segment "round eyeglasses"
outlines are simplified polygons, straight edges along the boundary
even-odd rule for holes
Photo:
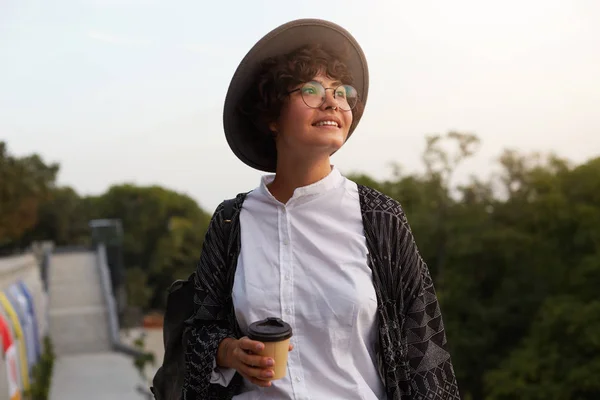
[[[341,85],[335,88],[325,88],[320,82],[314,81],[310,81],[298,88],[288,92],[290,94],[299,91],[304,102],[309,108],[319,108],[324,104],[326,97],[326,90],[332,90],[334,99],[336,99],[339,108],[344,111],[350,111],[355,107],[358,101],[358,95],[357,91],[353,86],[347,85]]]

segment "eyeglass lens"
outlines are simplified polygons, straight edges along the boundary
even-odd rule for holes
[[[303,100],[308,107],[314,108],[318,108],[325,102],[326,94],[326,90],[333,90],[334,96],[338,104],[338,106],[341,110],[348,111],[352,109],[356,105],[358,97],[356,89],[349,85],[341,85],[335,88],[327,89],[320,83],[312,80],[311,82],[305,83],[300,90]]]

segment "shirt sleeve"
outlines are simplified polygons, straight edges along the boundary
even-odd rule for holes
[[[230,309],[228,306],[227,253],[225,224],[222,217],[223,204],[221,204],[214,213],[205,237],[199,262],[196,271],[194,283],[194,315],[190,320],[191,324],[185,354],[186,372],[183,387],[183,400],[230,398],[236,391],[240,383],[241,376],[234,370],[216,368],[216,357],[219,345],[226,338],[235,338],[231,323]]]
[[[404,217],[400,235],[402,254],[401,260],[402,270],[404,317],[403,335],[406,339],[410,394],[407,399],[421,399],[460,400],[458,387],[449,352],[447,348],[447,339],[440,307],[429,269],[419,253],[408,223]]]
[[[235,369],[227,368],[222,368],[217,366],[216,359],[213,359],[213,369],[210,380],[210,384],[217,384],[226,387],[230,384],[232,380],[236,373]]]

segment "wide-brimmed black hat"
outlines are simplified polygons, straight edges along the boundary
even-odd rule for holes
[[[287,54],[303,46],[311,44],[319,44],[326,48],[337,49],[347,49],[348,57],[345,63],[354,80],[353,85],[358,91],[360,100],[364,106],[367,99],[369,82],[367,61],[364,54],[358,43],[350,33],[343,28],[331,22],[317,19],[299,19],[284,24],[271,31],[255,44],[240,63],[232,79],[226,96],[223,115],[225,136],[230,147],[239,159],[251,167],[268,172],[274,172],[276,168],[276,153],[273,148],[267,148],[264,134],[239,109],[240,103],[257,78],[261,65],[266,59],[280,55]],[[347,136],[351,135],[359,121],[354,122]]]

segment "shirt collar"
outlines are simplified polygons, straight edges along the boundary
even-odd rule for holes
[[[331,172],[324,178],[312,184],[294,189],[295,190],[291,200],[306,196],[317,195],[321,194],[338,187],[344,182],[344,177],[336,167],[332,166]],[[275,176],[273,173],[262,177],[260,186],[262,191],[270,197],[273,197],[270,192],[267,186],[269,184],[274,180]]]

